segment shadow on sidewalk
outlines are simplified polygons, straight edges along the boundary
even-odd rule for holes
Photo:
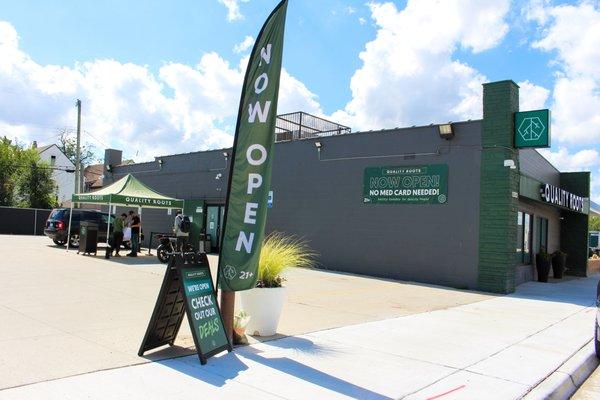
[[[113,262],[118,264],[129,265],[147,265],[151,264],[157,266],[162,266],[166,267],[167,264],[164,264],[159,261],[155,255],[146,255],[146,253],[139,253],[137,257],[130,257],[126,256],[126,252],[119,257],[111,256],[110,259],[106,260],[108,262]],[[104,254],[102,254],[102,258],[104,258]],[[100,253],[97,255],[100,256]]]
[[[126,255],[130,252],[127,250],[123,250],[120,255],[120,257],[116,257],[113,255],[108,259],[105,258],[105,251],[103,248],[100,252],[100,249],[96,255],[92,254],[91,255],[79,253],[78,255],[104,261],[108,263],[114,263],[118,264],[135,266],[136,265],[145,265],[164,266],[168,265],[160,262],[155,255],[148,255],[144,252],[140,252],[136,257],[130,257]]]
[[[184,347],[176,344],[172,346],[166,346],[157,350],[151,350],[146,354],[140,357],[153,362],[159,362],[169,360],[173,360],[184,357],[197,354],[194,347]]]
[[[243,372],[252,369],[243,361],[248,360],[273,370],[352,398],[366,399],[389,400],[390,398],[326,373],[286,356],[277,357],[278,349],[268,350],[248,346],[248,347],[239,348],[234,352],[218,357],[209,360],[207,365],[201,366],[197,357],[190,357],[160,361],[159,363],[194,378],[218,387],[226,385],[228,381],[234,379]],[[316,355],[322,355],[328,353],[335,355],[336,351],[316,345],[308,339],[295,337],[290,337],[269,342],[269,346],[285,350],[293,350],[294,353]],[[261,376],[256,382],[265,382],[266,376]],[[264,388],[266,392],[276,387],[275,385],[271,388]],[[257,388],[262,389],[257,383]]]

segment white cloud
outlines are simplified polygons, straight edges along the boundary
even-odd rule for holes
[[[542,32],[541,38],[533,43],[533,47],[556,55],[554,62],[558,69],[553,94],[553,135],[559,142],[580,145],[587,145],[600,142],[600,60],[600,9],[597,2],[583,1],[579,4],[551,6],[546,2],[534,1],[528,5],[528,17],[537,22]]]
[[[351,81],[352,99],[343,110],[334,113],[332,117],[357,129],[371,129],[481,117],[481,85],[486,79],[483,75],[468,65],[452,58],[454,51],[461,48],[477,53],[494,47],[500,43],[509,28],[504,20],[509,8],[509,1],[449,0],[441,2],[434,0],[409,0],[405,9],[399,11],[393,3],[369,3],[372,17],[378,29],[376,38],[367,44],[365,50],[359,55],[364,65],[354,73]]]
[[[356,11],[356,9],[355,8],[351,6],[347,6],[346,9],[345,8],[347,14],[350,15],[354,14]]]
[[[552,151],[548,149],[539,149],[538,151],[556,167],[561,171],[565,172],[584,171],[588,171],[592,169],[600,167],[600,153],[595,149],[586,149],[578,151],[575,153],[570,153],[568,149],[564,147],[560,147],[558,151]]]
[[[565,147],[561,147],[556,151],[552,151],[548,149],[539,149],[538,151],[552,163],[556,167],[563,172],[591,171],[591,199],[596,202],[600,202],[600,153],[598,149],[590,148],[573,152]]]
[[[363,17],[359,17],[358,20],[360,24],[361,25],[365,25],[366,23],[366,19]]]
[[[599,168],[594,172],[592,173],[591,178],[591,200],[597,203],[600,203],[600,168]]]
[[[528,81],[518,82],[519,88],[520,110],[524,111],[540,109],[545,108],[545,105],[550,93],[548,89],[534,84]]]
[[[541,20],[546,22],[543,25],[546,29],[541,39],[533,43],[533,47],[548,51],[556,50],[560,61],[564,64],[565,71],[572,75],[582,75],[600,78],[600,20],[600,11],[593,3],[585,1],[578,5],[563,5],[546,8],[547,18]]]
[[[9,23],[4,21],[0,21],[0,46],[5,46],[9,48],[16,48],[18,45],[18,36],[16,30]]]
[[[235,45],[233,49],[234,53],[239,54],[245,52],[250,49],[253,45],[255,41],[253,37],[251,36],[246,36],[243,41]]]
[[[155,75],[145,66],[111,60],[97,60],[78,63],[72,67],[39,64],[18,47],[18,35],[12,25],[0,21],[0,134],[26,142],[37,140],[41,144],[45,144],[41,138],[49,138],[57,128],[75,125],[75,99],[82,99],[82,128],[101,141],[113,147],[124,149],[126,157],[136,156],[136,161],[151,159],[159,155],[224,147],[232,145],[233,122],[236,118],[247,57],[242,59],[238,65],[232,66],[216,52],[204,54],[196,66],[173,63],[164,64]],[[301,109],[313,112],[321,112],[316,96],[303,84],[283,70],[281,79],[279,109],[293,111]]]
[[[310,91],[303,83],[289,74],[284,67],[281,74],[281,82],[279,94],[278,110],[278,114],[282,114],[291,112],[302,111],[317,115],[322,115],[323,113],[318,102],[318,96]]]
[[[553,122],[553,137],[562,142],[577,145],[587,145],[598,144],[600,140],[600,82],[588,77],[566,78],[556,79],[554,89],[552,110]]]
[[[552,138],[560,144],[559,151],[540,150],[543,154],[561,170],[579,171],[586,170],[592,172],[592,198],[596,203],[600,201],[600,107],[600,8],[597,2],[583,0],[577,4],[553,5],[547,0],[533,0],[522,10],[527,19],[537,23],[540,34],[540,38],[532,43],[532,47],[550,53],[555,57],[551,64],[557,69],[552,96]]]
[[[231,22],[244,19],[244,16],[241,14],[239,4],[240,0],[221,0],[217,0],[226,7],[228,11],[227,18],[228,21]],[[242,0],[240,2],[247,2],[250,0]]]

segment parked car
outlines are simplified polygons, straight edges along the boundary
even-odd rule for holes
[[[107,214],[96,210],[80,209],[73,209],[73,215],[71,223],[71,235],[69,247],[78,247],[79,243],[80,221],[86,221],[93,222],[98,224],[98,242],[106,242],[108,218]],[[67,239],[69,224],[70,208],[57,208],[53,209],[45,225],[44,234],[54,241],[54,243],[61,246],[67,244]],[[111,215],[111,226],[115,218]]]

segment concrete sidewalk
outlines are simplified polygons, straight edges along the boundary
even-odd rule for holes
[[[197,358],[193,356],[97,372],[0,391],[0,399],[187,399],[191,396],[204,398],[317,399],[355,398],[364,399],[517,399],[525,395],[592,340],[595,309],[595,288],[599,277],[550,284],[528,283],[520,286],[515,294],[445,309],[310,333],[240,348],[231,353],[212,358],[206,366],[201,366]],[[352,300],[358,304],[364,299],[357,297]]]
[[[54,246],[48,238],[40,237],[0,235],[0,322],[0,389],[24,385],[91,372],[127,366],[192,354],[193,342],[187,321],[183,322],[174,347],[139,358],[137,353],[163,280],[165,265],[159,263],[155,256],[111,258],[85,256]],[[386,280],[318,270],[291,269],[287,277],[288,294],[279,328],[281,335],[299,335],[317,331],[458,306],[497,297],[493,295],[436,286]],[[213,268],[217,265],[217,257],[209,256]]]

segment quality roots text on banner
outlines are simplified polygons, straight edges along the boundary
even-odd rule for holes
[[[251,289],[256,284],[258,263],[264,234],[273,155],[273,149],[283,45],[287,0],[283,0],[273,11],[263,26],[252,51],[247,69],[242,93],[234,143],[234,151],[223,239],[219,262],[219,279],[222,289],[232,291]]]

